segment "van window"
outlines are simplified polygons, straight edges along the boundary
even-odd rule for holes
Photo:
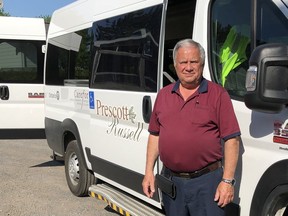
[[[283,43],[288,44],[288,32],[287,19],[278,7],[270,0],[258,0],[256,6],[256,10],[252,10],[253,3],[249,0],[225,0],[216,0],[212,3],[211,10],[210,43],[209,52],[211,59],[210,65],[212,68],[214,80],[224,86],[234,99],[242,100],[246,92],[245,84],[246,72],[249,66],[248,63],[251,53],[256,46],[268,43]],[[255,21],[256,30],[250,31],[254,28],[251,22],[255,16]],[[252,11],[256,11],[256,14],[252,14]]]
[[[93,24],[93,36],[94,40],[93,47],[93,56],[94,56],[91,86],[92,88],[134,91],[149,92],[157,92],[157,71],[159,47],[160,30],[161,24],[162,5],[156,6],[98,21]]]
[[[64,85],[65,80],[88,80],[89,76],[91,69],[91,55],[90,51],[91,43],[90,29],[85,29],[80,31],[74,32],[50,39],[48,43],[47,55],[46,64],[46,85]]]
[[[175,68],[174,69],[173,54],[173,49],[177,42],[180,40],[192,37],[196,1],[186,0],[169,0],[167,10],[166,16],[165,35],[164,53],[163,78],[163,86],[167,85],[178,80]]]
[[[215,81],[224,86],[231,95],[242,97],[246,92],[245,83],[246,75],[246,71],[248,68],[248,60],[251,53],[250,45],[251,43],[250,31],[251,27],[251,16],[249,12],[251,11],[251,0],[231,0],[225,1],[221,0],[217,0],[212,3],[211,18],[211,48],[210,50],[212,70],[214,74]]]
[[[41,46],[44,42],[15,41],[17,40],[0,40],[0,83],[43,83],[43,63],[44,55],[41,51]]]
[[[257,45],[259,45],[269,43],[281,43],[288,44],[288,30],[287,19],[286,17],[276,5],[270,0],[258,0],[257,3],[256,10],[257,8],[257,22],[256,41]]]

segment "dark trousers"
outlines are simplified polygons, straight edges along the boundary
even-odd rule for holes
[[[172,176],[172,180],[175,184],[176,188],[176,195],[175,200],[163,193],[163,203],[165,211],[167,216],[224,216],[225,214],[223,208],[218,207],[217,203],[214,200],[216,189],[222,178],[223,173],[223,169],[219,167],[219,169],[196,178],[190,179]],[[167,173],[164,174],[167,176]]]

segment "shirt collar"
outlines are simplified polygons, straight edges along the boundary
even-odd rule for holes
[[[198,93],[203,93],[208,91],[208,82],[203,76],[200,84],[200,85],[198,89]],[[177,81],[172,89],[172,93],[173,93],[177,92],[178,88],[179,90],[180,80],[177,80]]]

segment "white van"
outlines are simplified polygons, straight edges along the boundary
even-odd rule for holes
[[[287,1],[271,0],[178,0],[117,0],[111,1],[79,0],[53,13],[48,34],[45,75],[45,126],[48,143],[56,155],[65,156],[65,167],[67,182],[70,189],[75,196],[83,196],[87,194],[106,200],[114,209],[124,215],[162,215],[161,194],[157,192],[151,200],[143,194],[141,184],[145,169],[146,148],[148,135],[147,129],[150,116],[157,92],[164,86],[176,80],[171,51],[178,40],[185,38],[192,38],[202,44],[206,51],[207,59],[204,71],[204,77],[225,87],[230,94],[242,133],[241,153],[237,170],[234,203],[226,207],[227,215],[255,216],[282,215],[287,214],[288,196],[288,168],[287,143],[275,138],[277,129],[288,119],[287,111],[288,97],[287,89],[288,83],[288,16]],[[161,160],[155,165],[155,174],[161,170]],[[247,82],[246,75],[248,67]]]
[[[10,17],[0,16],[0,111],[1,115],[0,132],[0,138],[39,138],[44,137],[45,133],[44,128],[44,83],[43,73],[44,65],[44,52],[43,48],[46,42],[46,32],[44,19],[40,18],[30,18]]]

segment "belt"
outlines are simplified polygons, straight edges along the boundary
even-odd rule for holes
[[[208,173],[214,171],[222,166],[222,165],[221,161],[216,161],[199,170],[192,172],[175,172],[171,170],[169,170],[171,175],[174,176],[179,177],[192,179],[190,178],[196,178]]]

